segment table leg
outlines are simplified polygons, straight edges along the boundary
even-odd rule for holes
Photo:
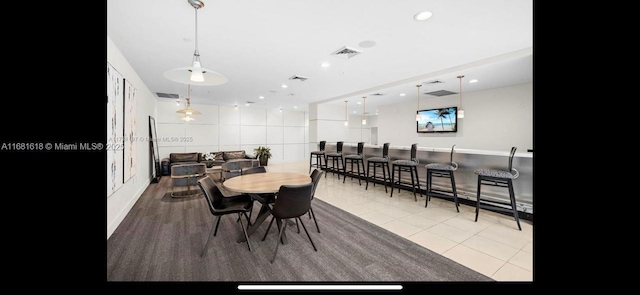
[[[247,230],[247,236],[250,236],[261,224],[269,215],[271,215],[269,211],[266,206],[268,206],[263,204],[256,219],[253,223]],[[241,236],[238,240],[238,242],[244,242],[246,237],[242,236]]]

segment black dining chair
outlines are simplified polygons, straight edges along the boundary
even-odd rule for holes
[[[215,224],[212,228],[202,253],[200,257],[204,257],[207,251],[211,236],[216,236],[219,224],[222,216],[230,214],[238,214],[240,224],[248,245],[249,251],[252,251],[248,236],[241,217],[244,215],[250,225],[250,218],[246,213],[252,210],[253,201],[249,195],[240,195],[228,197],[224,197],[215,183],[210,177],[205,177],[198,180],[198,184],[204,194],[207,205],[212,215],[217,217]]]
[[[273,217],[263,237],[262,241],[264,241],[275,219],[278,223],[278,229],[279,233],[271,263],[275,261],[279,244],[286,229],[289,219],[293,218],[301,224],[315,251],[318,251],[310,236],[304,224],[299,218],[311,209],[311,199],[313,192],[313,183],[311,182],[303,185],[282,185],[279,190],[276,200],[272,208],[269,209]]]

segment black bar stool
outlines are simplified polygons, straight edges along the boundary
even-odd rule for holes
[[[367,182],[364,164],[364,157],[363,152],[364,146],[364,142],[359,142],[357,146],[357,154],[350,154],[344,156],[344,161],[343,165],[345,174],[343,178],[343,183],[345,182],[347,174],[346,168],[347,160],[349,160],[351,164],[350,167],[350,175],[353,179],[353,169],[354,161],[357,166],[358,174],[359,185],[361,185],[361,173]],[[360,168],[360,164],[362,164],[362,174]]]
[[[389,157],[388,155],[390,143],[383,143],[383,152],[382,157],[371,157],[367,159],[367,179],[372,179],[375,187],[375,180],[380,178],[376,176],[376,167],[382,167],[383,177],[382,179],[385,187],[385,192],[387,192],[387,180],[391,175],[389,165]],[[370,171],[369,167],[373,167],[373,177],[371,177],[369,173]],[[365,189],[368,190],[368,181]]]
[[[444,198],[453,198],[456,208],[457,212],[459,212],[459,205],[456,188],[454,175],[454,171],[458,169],[458,164],[454,162],[452,157],[453,157],[455,146],[454,144],[451,149],[450,159],[449,163],[433,163],[425,165],[427,171],[427,175],[426,182],[427,184],[425,196],[426,196],[425,207],[427,207],[429,201],[431,196],[434,196]],[[434,177],[449,178],[451,183],[451,191],[433,188],[432,183],[432,178]]]
[[[417,144],[412,144],[411,149],[411,160],[396,160],[392,162],[391,191],[390,197],[394,196],[393,195],[393,187],[396,182],[399,186],[403,184],[401,178],[401,172],[403,171],[411,173],[411,177],[412,185],[414,196],[414,200],[417,201],[417,198],[415,193],[416,189],[416,185],[414,181],[414,172],[415,174],[415,181],[417,181],[417,185],[418,191],[422,198],[422,195],[420,189],[419,179],[417,169],[417,164],[420,162],[417,158]],[[398,173],[398,182],[395,181],[395,173],[397,167]],[[397,188],[400,190],[400,187]]]
[[[512,147],[510,153],[508,163],[508,169],[507,171],[495,169],[477,169],[473,172],[478,175],[477,193],[476,214],[475,221],[477,222],[479,211],[480,208],[513,213],[515,220],[517,223],[519,230],[521,230],[514,192],[512,180],[518,177],[519,173],[512,165],[513,158],[517,147]],[[485,204],[481,204],[481,185],[488,185],[508,188],[510,200],[509,203],[490,200],[485,200]],[[510,209],[503,207],[506,205],[510,205]]]
[[[319,146],[319,150],[317,151],[312,151],[310,154],[310,170],[309,170],[311,173],[312,167],[316,167],[322,170],[323,168],[322,161],[322,157],[323,159],[325,155],[325,151],[326,141],[320,141]],[[315,164],[312,164],[312,160],[315,156],[315,160],[316,158]],[[326,170],[326,161],[324,166]]]
[[[340,175],[340,170],[339,165],[343,163],[343,158],[342,154],[343,144],[345,142],[339,141],[336,146],[337,150],[333,153],[325,153],[325,166],[328,172],[332,172],[334,175],[337,170],[338,174],[338,180]],[[330,169],[329,170],[328,163],[331,158],[332,162],[332,168]],[[325,173],[325,177],[326,179],[326,175]]]

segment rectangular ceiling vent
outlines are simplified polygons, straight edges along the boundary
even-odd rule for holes
[[[381,93],[372,93],[374,94],[370,94],[370,96],[382,96],[385,94]]]
[[[339,57],[341,57],[347,59],[351,58],[363,52],[356,49],[348,47],[349,46],[345,46],[330,54]]]
[[[161,98],[171,98],[175,99],[180,97],[179,96],[178,94],[165,93],[162,93],[156,92],[157,96]]]
[[[445,96],[454,94],[458,94],[456,92],[452,92],[447,90],[438,90],[440,91],[435,91],[424,93],[425,94],[435,96],[441,97],[439,96]]]
[[[294,80],[305,81],[309,78],[307,77],[302,76],[294,75],[290,77],[289,80]]]
[[[443,84],[444,82],[440,80],[433,80],[429,81],[423,82],[423,85],[430,85]]]

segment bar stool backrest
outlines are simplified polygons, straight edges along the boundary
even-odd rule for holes
[[[339,141],[338,143],[337,141],[337,151],[335,152],[341,153],[342,151],[344,142],[343,141]]]
[[[324,151],[325,150],[326,142],[327,141],[320,141],[319,145],[319,149],[320,151]]]
[[[419,160],[417,158],[417,142],[416,144],[412,144],[411,149],[411,161],[413,161],[417,163],[419,163]]]
[[[364,143],[365,142],[359,142],[357,146],[357,154],[359,155],[363,155]]]
[[[512,166],[513,158],[517,148],[516,146],[512,147],[510,152],[509,159],[508,171],[514,174],[514,179],[518,177],[519,176],[519,172]]]
[[[389,155],[388,157],[390,143],[384,143],[383,146],[383,158],[389,158]]]

